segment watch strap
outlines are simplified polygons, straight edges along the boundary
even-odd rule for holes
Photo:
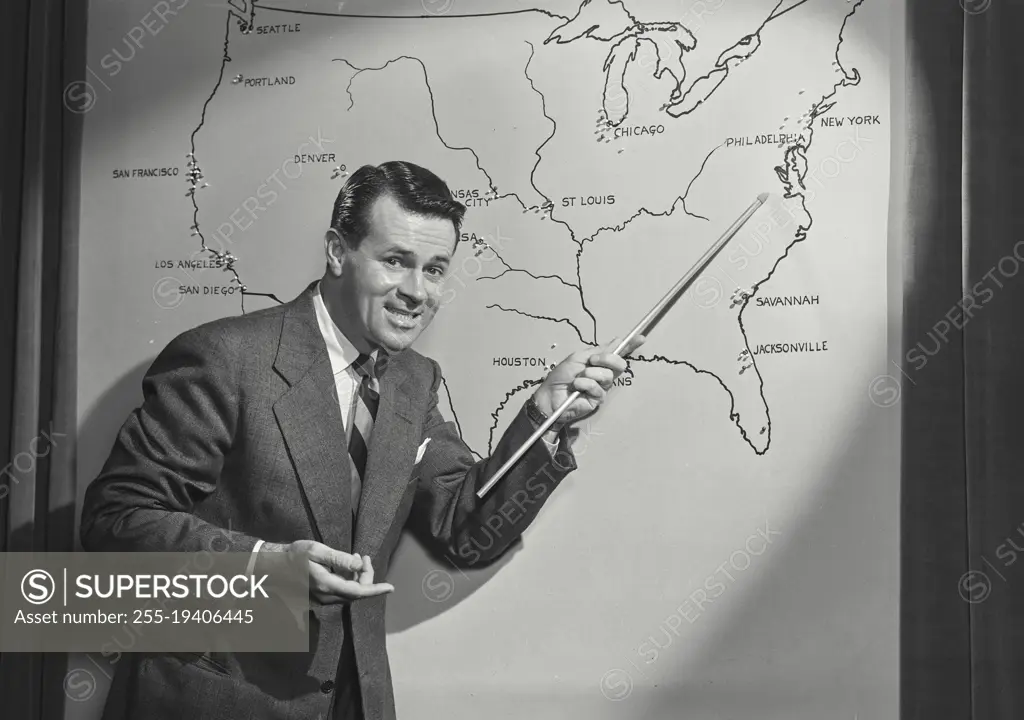
[[[526,412],[531,421],[538,427],[542,425],[547,421],[549,416],[544,413],[539,407],[536,402],[534,396],[531,395],[525,405]],[[549,431],[559,432],[565,424],[557,421],[549,427]]]

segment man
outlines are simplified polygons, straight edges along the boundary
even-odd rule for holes
[[[103,470],[86,492],[80,537],[87,551],[196,551],[213,549],[251,553],[250,569],[270,552],[287,552],[308,562],[311,602],[309,653],[224,653],[133,655],[118,666],[104,717],[180,720],[359,718],[385,720],[395,717],[392,681],[385,646],[385,597],[395,588],[382,580],[403,527],[409,524],[437,548],[466,566],[488,562],[502,554],[530,523],[546,497],[576,465],[570,446],[573,423],[595,411],[626,363],[607,346],[574,352],[551,371],[512,421],[490,457],[479,462],[438,410],[439,365],[408,348],[433,319],[456,246],[465,209],[435,174],[405,161],[359,168],[339,192],[325,240],[326,274],[291,302],[275,308],[208,323],[175,337],[154,362],[143,381],[144,403],[125,421]],[[583,394],[482,501],[475,493],[574,389]]]

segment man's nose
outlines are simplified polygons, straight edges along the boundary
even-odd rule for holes
[[[419,304],[426,302],[428,296],[425,285],[423,273],[416,269],[412,269],[404,275],[403,279],[398,288],[400,294],[406,297],[406,298]]]

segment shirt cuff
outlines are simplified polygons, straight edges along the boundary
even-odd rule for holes
[[[258,553],[264,541],[260,538],[254,546],[248,563],[246,569],[246,575],[251,577],[253,574]]]
[[[556,438],[555,442],[549,442],[546,438],[542,436],[541,440],[547,448],[550,454],[553,456],[557,453],[559,447],[560,439]]]

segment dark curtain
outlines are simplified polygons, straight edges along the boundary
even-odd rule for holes
[[[65,89],[71,79],[83,77],[87,2],[65,0],[4,0],[0,5],[0,71],[3,83],[2,136],[0,154],[3,169],[0,202],[0,319],[4,341],[0,347],[0,440],[5,460],[0,485],[0,552],[73,551],[74,545],[76,485],[74,476],[75,398],[75,338],[76,334],[78,178],[81,115],[64,107]],[[0,658],[0,716],[28,720],[63,718],[65,697],[62,688],[67,659],[61,654],[4,653]]]
[[[969,174],[965,190],[970,203],[965,235],[969,243],[967,273],[971,283],[1004,284],[982,322],[965,326],[965,394],[968,533],[968,567],[984,576],[971,579],[971,588],[963,588],[971,600],[971,678],[973,711],[978,718],[1024,718],[1024,601],[1024,541],[1024,459],[1022,438],[1024,403],[1024,380],[1020,353],[1024,348],[1024,191],[1024,46],[1019,35],[1024,29],[1024,0],[993,3],[987,13],[968,19],[965,37],[965,68],[969,83],[966,155]],[[981,586],[984,598],[975,588]]]
[[[904,354],[901,640],[901,717],[905,720],[953,719],[1014,720],[1024,717],[1024,556],[1024,472],[1021,413],[1024,390],[1019,352],[1024,342],[1024,170],[1024,43],[1024,2],[1020,0],[909,0],[908,23],[909,150],[908,284],[905,291]]]

